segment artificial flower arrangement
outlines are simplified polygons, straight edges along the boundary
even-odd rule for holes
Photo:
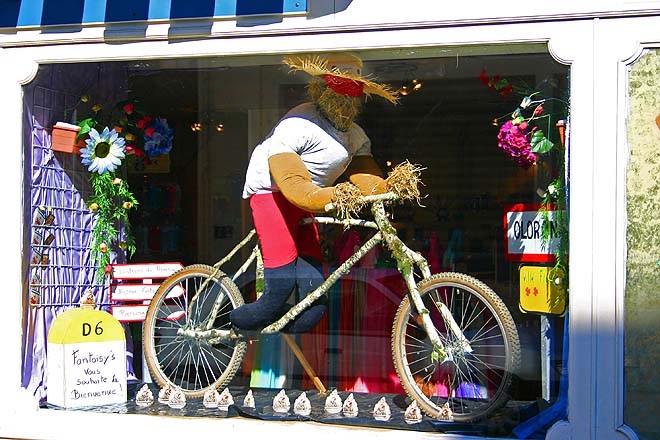
[[[141,160],[148,161],[153,157],[170,152],[172,146],[173,132],[164,118],[152,117],[136,111],[134,102],[127,101],[117,104],[111,111],[109,117],[103,117],[103,106],[96,104],[90,108],[94,115],[84,119],[77,123],[80,128],[76,139],[85,141],[85,147],[80,150],[81,162],[91,172],[90,179],[93,195],[87,202],[90,210],[95,214],[96,224],[92,234],[92,261],[97,267],[96,278],[98,282],[103,282],[110,269],[110,251],[119,249],[127,252],[131,257],[136,249],[135,241],[131,231],[129,216],[130,211],[137,208],[138,202],[125,180],[121,178],[121,164],[128,155],[134,155]],[[82,102],[89,98],[83,97]]]
[[[119,116],[114,122],[113,127],[125,140],[125,150],[127,155],[134,155],[138,158],[148,163],[150,159],[170,152],[173,144],[173,130],[168,124],[165,118],[151,116],[137,109],[135,103],[131,101],[125,101],[117,104],[112,113],[118,112]],[[82,128],[78,134],[78,139],[84,138],[91,130],[99,125],[100,117],[103,107],[97,104],[92,107],[95,116],[84,119],[77,124]]]
[[[497,75],[489,76],[484,68],[478,76],[483,85],[505,97],[515,93],[522,96],[520,103],[513,111],[493,120],[493,125],[500,127],[497,137],[498,146],[518,164],[525,169],[534,166],[551,152],[556,151],[557,171],[545,190],[541,190],[538,194],[542,197],[540,212],[544,220],[543,225],[550,225],[548,206],[557,206],[558,210],[554,212],[553,219],[556,223],[559,242],[555,255],[556,259],[555,268],[557,273],[567,274],[568,238],[568,220],[566,208],[566,191],[564,167],[565,130],[568,113],[568,102],[562,98],[544,96],[540,90],[541,86],[549,85],[554,86],[551,81],[544,81],[538,86],[532,89],[516,85]],[[559,142],[552,142],[546,133],[551,133],[553,126],[557,128]],[[551,231],[547,227],[542,230],[542,238],[546,244],[551,238]],[[549,105],[559,109],[552,113],[545,111]],[[567,282],[564,276],[562,283]],[[544,133],[541,123],[546,130]],[[506,120],[499,125],[502,119]]]

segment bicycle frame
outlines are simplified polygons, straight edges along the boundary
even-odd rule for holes
[[[349,258],[330,274],[321,285],[294,306],[278,320],[261,330],[260,334],[272,334],[277,332],[328,291],[342,276],[347,274],[356,263],[378,244],[384,243],[397,262],[397,266],[405,281],[412,302],[422,321],[422,325],[434,348],[432,359],[441,363],[453,360],[452,352],[447,350],[431,320],[429,311],[425,308],[417,287],[414,275],[415,266],[421,271],[423,279],[431,276],[430,268],[425,258],[408,247],[398,236],[396,231],[387,218],[383,202],[396,200],[397,196],[391,193],[376,195],[363,197],[364,203],[371,203],[371,211],[374,217],[374,221],[355,219],[346,219],[342,220],[331,217],[318,217],[307,219],[306,222],[341,225],[345,227],[358,226],[374,229],[378,231],[371,237]],[[248,258],[231,278],[234,282],[257,259],[257,294],[261,294],[263,287],[263,264],[258,244],[256,244]],[[188,329],[179,331],[187,336],[220,340],[230,337],[230,330],[212,329],[213,319],[209,319],[205,329]],[[445,304],[441,302],[438,307],[450,330],[461,343],[463,350],[471,352],[471,347]],[[220,267],[228,261],[256,235],[253,229],[244,239],[223,258],[213,266],[216,271],[209,279],[214,278],[220,271]],[[195,302],[200,292],[204,290],[208,280],[200,286],[197,294],[192,298],[189,307]],[[219,296],[210,315],[212,318],[216,316],[220,306]]]

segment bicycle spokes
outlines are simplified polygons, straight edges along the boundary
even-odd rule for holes
[[[400,360],[394,359],[404,386],[411,396],[419,395],[429,413],[439,414],[444,403],[448,402],[457,419],[469,420],[486,414],[505,401],[505,395],[511,379],[511,366],[515,364],[520,354],[511,354],[511,350],[520,350],[516,332],[511,320],[504,321],[500,315],[508,312],[499,299],[486,286],[463,274],[437,274],[428,281],[420,283],[419,290],[424,305],[447,355],[447,361],[436,361],[433,346],[424,329],[416,310],[407,302],[402,305],[397,313],[393,332],[395,357],[402,356]],[[474,280],[475,288],[466,283]]]
[[[245,349],[245,342],[222,338],[223,332],[229,334],[230,327],[229,312],[243,302],[240,293],[229,279],[223,276],[215,276],[211,267],[199,265],[184,270],[168,279],[152,302],[145,323],[145,356],[152,372],[159,383],[179,386],[189,396],[198,396],[210,387],[226,383],[238,368]],[[179,294],[168,294],[175,291]]]

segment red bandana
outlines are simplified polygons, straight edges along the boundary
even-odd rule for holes
[[[328,74],[324,74],[323,78],[329,88],[338,93],[343,95],[355,97],[362,95],[364,87],[363,83],[358,81],[346,78],[336,76]]]

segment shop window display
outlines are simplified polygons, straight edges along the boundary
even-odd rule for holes
[[[220,416],[244,415],[283,419],[273,411],[273,399],[283,388],[292,403],[305,391],[311,407],[311,417],[326,421],[511,437],[514,428],[559,399],[564,317],[520,312],[520,262],[507,259],[502,218],[508,205],[564,202],[550,187],[563,175],[563,148],[537,147],[538,158],[530,162],[531,149],[521,161],[517,150],[498,148],[498,136],[526,97],[539,101],[542,91],[547,119],[519,116],[542,127],[524,134],[534,149],[533,131],[543,131],[548,143],[561,144],[555,121],[564,118],[568,70],[544,54],[476,56],[450,60],[422,51],[417,59],[400,59],[384,51],[362,53],[365,72],[388,86],[399,95],[396,107],[376,97],[365,100],[357,121],[370,139],[373,159],[386,176],[402,163],[416,164],[422,182],[420,200],[390,206],[390,220],[405,243],[426,258],[432,273],[461,272],[478,278],[496,292],[511,315],[520,341],[520,367],[514,372],[506,403],[484,419],[461,421],[459,408],[454,419],[424,416],[421,423],[407,424],[404,415],[412,401],[406,394],[392,359],[392,325],[407,288],[395,261],[383,247],[374,247],[328,291],[327,312],[311,331],[286,337],[274,333],[246,346],[246,353],[227,386],[236,403]],[[75,99],[90,93],[90,77],[125,84],[120,101],[129,100],[164,117],[176,133],[166,166],[137,166],[129,160],[124,176],[139,203],[131,217],[136,249],[129,262],[179,261],[183,264],[213,264],[230,251],[253,228],[249,206],[240,197],[251,151],[289,109],[307,100],[307,79],[302,73],[291,75],[279,57],[263,56],[246,63],[223,59],[104,63],[76,70],[80,80],[69,84],[57,79],[74,73],[74,66],[43,66],[36,82],[50,77],[49,87]],[[319,224],[323,275],[328,275],[369,239],[366,231]],[[446,399],[448,393],[467,400],[497,392],[473,380],[463,380],[462,386],[444,389],[438,384],[422,393]],[[324,411],[326,399],[336,389],[344,405],[352,393],[359,417],[330,417]],[[146,378],[141,371],[141,323],[126,324],[132,334],[136,354],[129,366],[135,379],[133,398]],[[260,282],[252,269],[234,280],[245,303],[253,301]],[[67,105],[55,106],[50,114],[35,116],[32,133],[42,133],[63,116]],[[42,398],[48,386],[37,386],[38,362],[25,366],[25,386]],[[188,398],[183,411],[188,416],[218,416],[203,410],[202,394]],[[30,312],[45,332],[49,322],[38,314],[55,312],[50,299]],[[45,166],[58,168],[81,157],[57,152]],[[386,412],[382,397],[392,413],[387,423],[372,417],[375,406]],[[44,356],[36,337],[25,342],[34,359]],[[86,170],[79,167],[72,187],[84,191]],[[249,389],[254,393],[255,410],[241,404]],[[241,264],[231,259],[222,269],[233,275]],[[554,333],[542,346],[541,322]],[[46,270],[62,267],[56,262],[41,270],[42,281],[33,290],[44,285]],[[38,182],[34,182],[34,210],[39,208]],[[555,261],[526,265],[555,268]],[[31,173],[47,162],[33,159]],[[547,429],[547,421],[537,423],[532,432]],[[293,403],[286,419],[298,419]],[[161,384],[152,383],[152,392],[157,395]],[[251,247],[238,254],[247,259]],[[33,94],[37,84],[25,86]],[[72,291],[72,304],[80,293]],[[86,237],[80,247],[90,246]],[[103,308],[111,301],[100,300]]]

